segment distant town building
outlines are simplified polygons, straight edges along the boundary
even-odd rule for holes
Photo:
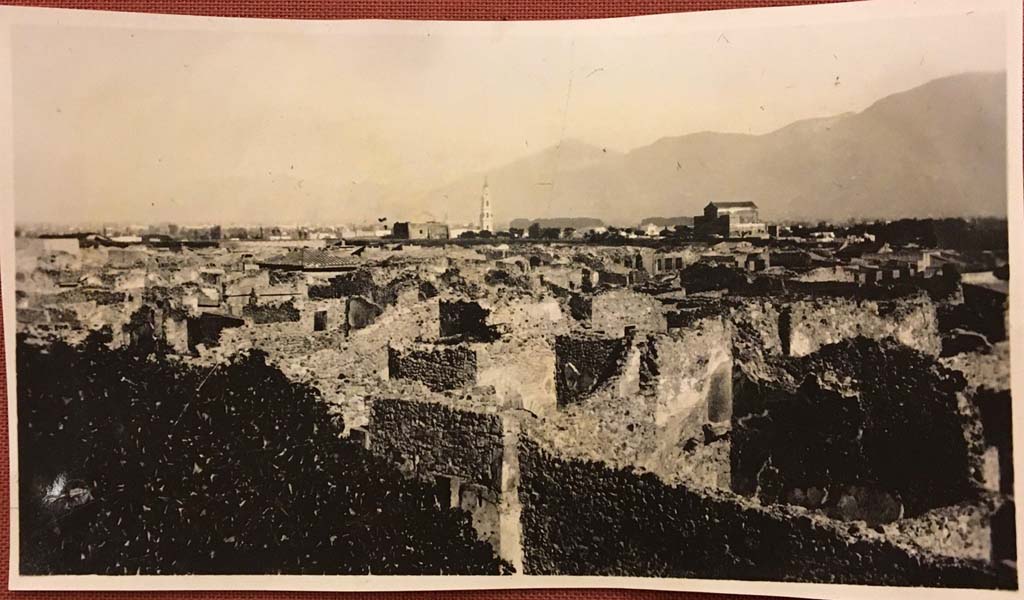
[[[648,223],[643,229],[643,233],[648,237],[658,237],[661,233],[664,228],[654,223]]]
[[[688,253],[684,251],[677,251],[675,252],[667,252],[655,254],[651,261],[651,265],[647,270],[654,274],[661,274],[661,273],[678,271],[686,267],[692,260],[692,256]]]
[[[480,230],[493,233],[494,229],[493,218],[489,188],[486,178],[485,179],[481,197],[480,220]]]
[[[393,237],[399,239],[420,240],[449,239],[449,229],[447,224],[432,221],[423,223],[401,222],[395,223],[393,229]]]
[[[341,237],[354,239],[377,238],[382,238],[389,237],[392,232],[387,226],[360,225],[343,228],[341,232]]]
[[[749,237],[764,238],[768,237],[768,230],[766,224],[760,221],[757,206],[754,202],[711,202],[704,208],[704,214],[694,217],[694,228],[697,236],[702,237],[745,238]]]

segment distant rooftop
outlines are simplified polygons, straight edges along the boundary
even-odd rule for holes
[[[362,263],[361,259],[349,252],[330,252],[318,249],[300,248],[281,255],[276,256],[259,263],[261,267],[297,270],[341,270],[354,269]]]
[[[713,202],[715,201],[709,203],[709,205],[718,208],[726,208],[724,209],[733,208],[758,208],[756,204],[752,201],[736,202]]]

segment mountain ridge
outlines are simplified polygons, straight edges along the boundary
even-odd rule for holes
[[[423,201],[444,196],[466,204],[465,213],[471,217],[485,176],[488,181],[497,222],[506,223],[514,217],[549,218],[583,214],[616,224],[635,224],[647,216],[663,214],[696,214],[710,200],[754,200],[767,220],[977,216],[1005,216],[1006,206],[1005,72],[975,72],[942,77],[913,88],[885,96],[861,111],[799,120],[764,134],[751,134],[704,131],[666,137],[622,153],[571,139],[482,173],[466,177],[421,195]]]

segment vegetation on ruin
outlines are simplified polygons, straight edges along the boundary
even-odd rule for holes
[[[791,498],[795,490],[800,497],[807,489],[832,490],[828,500],[813,500],[813,507],[821,506],[843,519],[835,503],[841,501],[843,488],[870,488],[888,496],[910,516],[973,498],[980,487],[979,458],[982,451],[975,417],[959,399],[965,385],[963,376],[942,366],[932,357],[889,339],[878,342],[860,336],[824,346],[809,356],[781,360],[782,382],[746,381],[734,389],[734,427],[732,431],[733,490],[743,493],[757,493],[765,502],[805,503]]]
[[[258,351],[238,354],[229,363],[202,368],[174,362],[136,347],[110,350],[96,334],[77,347],[58,342],[42,347],[20,342],[17,355],[22,573],[182,574],[187,573],[233,574],[268,573],[321,574],[495,574],[509,571],[486,543],[477,540],[467,514],[438,507],[433,488],[397,473],[394,467],[341,436],[343,425],[313,388],[291,382]]]

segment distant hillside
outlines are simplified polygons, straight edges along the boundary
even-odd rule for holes
[[[1005,73],[972,73],[943,78],[882,99],[861,112],[801,121],[762,136],[705,132],[663,139],[624,154],[572,141],[487,172],[497,223],[507,222],[516,213],[542,218],[585,213],[614,224],[633,224],[645,214],[696,215],[709,200],[754,200],[767,220],[870,218],[979,215],[1006,215],[1006,186]],[[483,179],[483,174],[460,180],[423,196],[423,202],[444,197],[473,215]]]
[[[639,226],[640,228],[644,228],[651,224],[660,227],[691,226],[693,225],[693,216],[681,216],[679,217],[647,217],[640,221]]]
[[[604,227],[604,222],[599,219],[584,217],[564,217],[566,218],[531,219],[513,219],[508,227],[513,228],[528,229],[532,224],[537,223],[543,228],[560,228],[558,229],[572,228],[578,230],[588,228]]]

